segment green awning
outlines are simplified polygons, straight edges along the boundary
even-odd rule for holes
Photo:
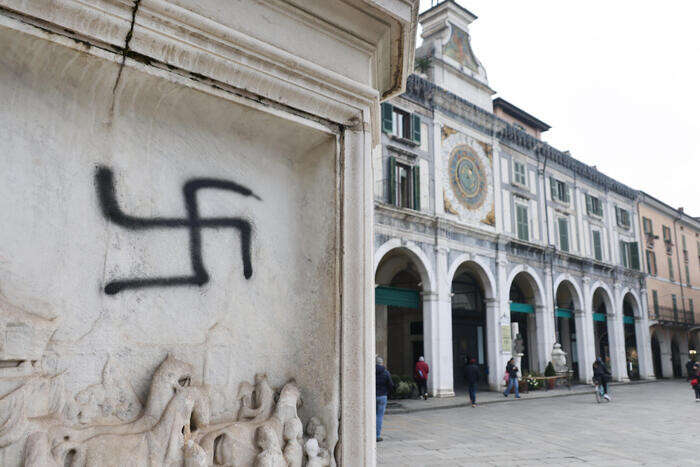
[[[399,288],[386,286],[379,286],[375,288],[375,303],[381,305],[385,305],[408,308],[418,309],[420,304],[420,292],[416,290]]]
[[[593,321],[605,322],[606,320],[606,314],[604,313],[593,313]]]
[[[574,313],[570,310],[562,308],[556,308],[555,311],[555,316],[557,317],[568,318],[572,318]]]
[[[530,313],[530,314],[534,313],[534,309],[532,305],[528,304],[514,302],[510,302],[510,311],[512,312],[525,313]]]

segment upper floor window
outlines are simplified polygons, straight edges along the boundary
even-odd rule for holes
[[[627,268],[639,270],[639,254],[637,246],[637,242],[632,242],[620,241],[620,251],[621,265]]]
[[[682,241],[682,250],[683,252],[684,260],[687,264],[689,261],[689,254],[687,248],[686,239],[685,235],[681,235]]]
[[[603,217],[603,207],[600,199],[591,195],[586,194],[586,205],[587,213],[593,215]]]
[[[513,160],[513,176],[515,184],[523,186],[523,187],[527,187],[526,167],[524,163]]]
[[[648,273],[653,276],[657,276],[657,267],[655,254],[654,252],[650,250],[646,250],[646,254]]]
[[[617,225],[625,229],[629,229],[631,225],[630,218],[630,212],[622,208],[616,206],[616,217]]]
[[[518,239],[525,241],[529,241],[529,227],[528,210],[527,206],[517,203],[515,204],[516,212],[516,227],[517,235]]]
[[[672,257],[670,256],[666,259],[668,259],[668,264],[669,278],[672,282],[673,281],[675,280],[674,275],[674,271]]]
[[[643,231],[645,235],[649,236],[653,236],[653,225],[651,219],[644,217],[643,218]]]
[[[559,234],[559,238],[560,248],[562,251],[569,252],[570,247],[569,246],[569,236],[568,227],[569,225],[568,218],[564,217],[560,217],[558,220]]]
[[[656,290],[652,290],[652,296],[653,308],[655,316],[656,317],[658,318],[659,314],[659,306],[658,293]]]
[[[420,168],[416,165],[411,165],[399,162],[393,157],[389,157],[389,203],[399,207],[420,210]]]
[[[399,109],[388,103],[382,103],[382,130],[386,133],[391,134],[397,137],[411,141],[416,144],[421,144],[421,131],[420,118],[418,114],[412,114],[409,112]]]
[[[671,241],[671,232],[670,228],[664,225],[663,227],[662,225],[663,234],[663,238],[664,242],[670,243]]]
[[[592,238],[594,258],[599,261],[602,261],[602,251],[601,232],[598,230],[592,230]]]
[[[563,203],[568,204],[570,199],[569,194],[569,189],[566,183],[562,181],[558,180],[553,177],[550,177],[551,196],[553,200],[557,200]]]

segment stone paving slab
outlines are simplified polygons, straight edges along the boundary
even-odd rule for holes
[[[643,465],[661,466],[700,465],[700,452],[697,439],[700,434],[700,403],[695,403],[691,389],[685,381],[661,381],[648,384],[617,385],[611,388],[613,402],[597,404],[591,391],[576,392],[568,397],[540,397],[527,401],[501,398],[505,403],[486,403],[476,408],[462,407],[417,411],[401,414],[386,414],[382,436],[385,440],[377,446],[377,462],[383,466],[469,466],[482,465],[495,466],[573,465],[620,466]]]
[[[420,399],[405,399],[389,401],[386,412],[388,414],[408,413],[429,410],[463,407],[471,407],[467,391],[455,391],[455,397]],[[594,386],[582,384],[572,385],[570,389],[566,387],[560,387],[550,390],[539,390],[521,394],[521,400],[525,400],[558,397],[563,397],[588,393],[594,394]],[[505,402],[515,398],[513,393],[506,398],[499,391],[477,391],[477,405]],[[656,382],[650,379],[645,381],[635,381],[619,383],[610,383],[611,386],[644,384]]]

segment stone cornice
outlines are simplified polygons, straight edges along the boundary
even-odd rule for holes
[[[489,112],[446,90],[416,75],[411,75],[407,82],[406,97],[423,105],[427,105],[440,110],[489,136],[496,136],[499,141],[519,151],[528,153],[537,158],[543,157],[571,171],[593,183],[627,198],[634,200],[637,196],[637,191],[617,181],[580,161],[519,129]]]
[[[244,2],[240,15],[230,9],[215,13],[208,2],[175,3],[165,0],[141,0],[137,2],[122,0],[0,0],[0,15],[8,16],[52,34],[71,38],[76,41],[76,47],[90,53],[92,47],[114,53],[123,66],[146,65],[187,74],[200,81],[210,80],[213,86],[230,86],[349,127],[360,123],[357,119],[380,119],[375,108],[377,100],[403,91],[408,74],[412,68],[403,64],[412,63],[418,2],[411,0],[400,0],[390,3],[373,0],[351,0],[314,4],[307,0]],[[318,36],[323,36],[338,54],[346,57],[357,66],[347,67],[319,49],[304,47],[303,40],[311,31]],[[271,34],[270,30],[250,23],[260,17],[289,31],[298,31],[298,37]],[[374,126],[373,138],[379,141],[379,123]],[[367,110],[367,117],[360,113]]]

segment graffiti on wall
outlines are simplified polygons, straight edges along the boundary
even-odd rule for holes
[[[104,292],[110,295],[116,294],[124,290],[148,287],[193,285],[202,286],[210,280],[202,259],[201,230],[207,228],[230,228],[238,230],[240,235],[244,278],[251,279],[253,272],[251,258],[252,224],[242,217],[200,217],[197,196],[198,191],[204,189],[214,189],[231,191],[246,197],[251,197],[261,200],[252,190],[235,182],[213,178],[192,178],[183,185],[183,196],[187,216],[183,218],[152,217],[148,218],[129,215],[122,211],[117,201],[113,171],[107,167],[98,166],[95,177],[98,198],[103,215],[110,221],[122,227],[132,230],[161,229],[177,229],[184,228],[189,230],[189,247],[192,270],[192,275],[114,280],[106,284]]]

